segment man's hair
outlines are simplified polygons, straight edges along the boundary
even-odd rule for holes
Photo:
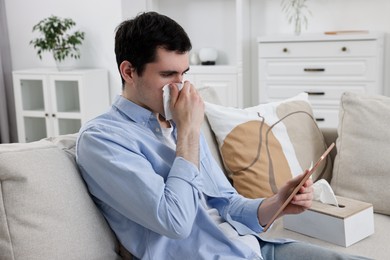
[[[123,21],[116,29],[115,42],[115,51],[118,68],[122,62],[128,60],[139,75],[143,74],[146,64],[156,61],[156,56],[157,48],[161,47],[169,51],[175,51],[179,53],[184,53],[191,50],[192,47],[191,42],[187,34],[179,24],[167,16],[154,12],[144,12],[132,19]],[[122,77],[122,82],[124,85],[124,81]]]

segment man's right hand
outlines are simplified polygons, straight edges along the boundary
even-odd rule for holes
[[[198,168],[199,164],[199,143],[200,131],[204,118],[204,103],[196,89],[190,82],[186,81],[183,86],[182,90],[179,92],[176,86],[170,85],[170,90],[171,100],[170,107],[172,112],[173,120],[177,127],[178,135],[176,155],[184,158],[194,163]]]

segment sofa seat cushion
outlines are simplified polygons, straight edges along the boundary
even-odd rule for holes
[[[0,260],[27,259],[118,259],[116,251],[116,240],[106,222],[93,203],[80,176],[74,158],[74,147],[76,136],[72,135],[55,139],[23,144],[0,144]]]

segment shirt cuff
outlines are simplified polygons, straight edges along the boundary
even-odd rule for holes
[[[192,163],[181,157],[176,157],[172,166],[169,176],[170,177],[178,178],[182,180],[192,184],[194,181],[199,175],[199,171],[197,167]]]
[[[246,225],[252,230],[258,233],[262,232],[264,228],[260,225],[258,217],[258,209],[261,203],[263,202],[264,198],[260,198],[258,199],[248,200],[244,208],[243,213],[243,220]]]

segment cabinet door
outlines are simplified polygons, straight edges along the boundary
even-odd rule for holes
[[[219,99],[222,105],[227,106],[238,107],[237,86],[237,75],[225,74],[213,75],[196,75],[195,80],[195,84],[197,88],[208,87],[213,88],[218,96]]]
[[[82,79],[77,76],[71,76],[51,75],[50,78],[50,89],[51,117],[53,124],[53,134],[54,136],[66,134],[70,134],[78,132],[81,126],[80,91],[80,83]]]
[[[52,131],[49,116],[50,105],[48,101],[48,96],[49,96],[46,77],[37,75],[29,75],[13,74],[14,86],[14,91],[16,112],[19,142],[30,142],[39,140],[46,137]]]

